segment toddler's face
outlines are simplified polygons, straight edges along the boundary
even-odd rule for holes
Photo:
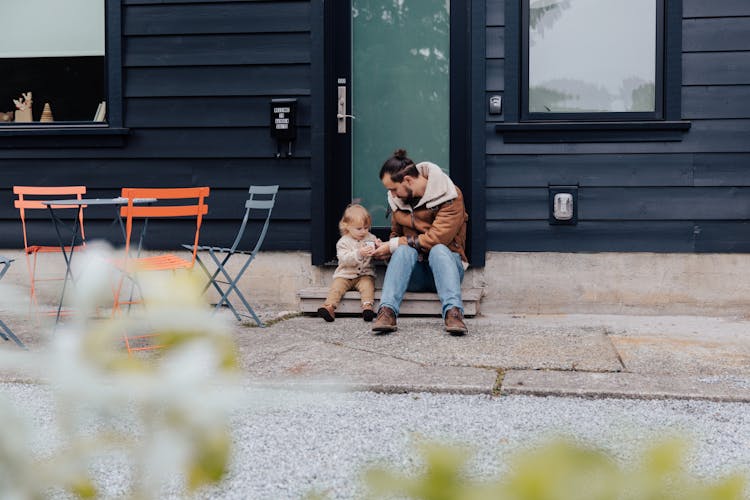
[[[356,240],[361,240],[367,235],[369,231],[369,227],[363,226],[359,224],[355,224],[348,228],[349,234]]]

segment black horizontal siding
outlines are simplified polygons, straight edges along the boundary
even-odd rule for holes
[[[710,221],[669,221],[641,222],[633,221],[611,222],[583,222],[576,226],[549,226],[546,221],[488,221],[488,244],[496,251],[524,252],[528,250],[550,252],[643,252],[712,253],[717,252],[746,253],[750,247],[750,222]]]
[[[578,221],[625,221],[629,220],[648,221],[686,220],[744,220],[750,212],[750,188],[727,187],[626,187],[580,187],[578,191]],[[487,220],[548,220],[548,189],[544,187],[531,188],[494,188],[487,191],[488,212]]]
[[[509,251],[518,252],[531,251],[554,252],[693,252],[695,248],[694,224],[690,221],[658,222],[647,223],[635,221],[611,222],[583,222],[575,226],[550,226],[547,221],[488,221],[488,247],[496,251]]]
[[[693,122],[680,142],[651,141],[505,144],[502,135],[496,134],[493,126],[505,116],[486,114],[486,220],[488,249],[499,251],[750,252],[750,54],[750,3],[745,0],[683,1],[682,46],[682,89],[681,118]],[[487,0],[486,98],[506,89],[507,68],[504,31],[511,21],[505,18],[505,2],[501,0]],[[578,224],[573,226],[553,226],[549,224],[549,185],[578,185]],[[506,100],[505,107],[519,106]]]
[[[150,159],[171,158],[271,158],[276,150],[275,142],[271,138],[267,126],[254,128],[222,128],[138,129],[132,130],[127,141],[127,147],[120,151],[117,157]],[[25,158],[44,159],[65,157],[74,158],[97,158],[107,153],[97,149],[81,148],[74,149],[50,148],[30,151],[25,149],[2,150],[2,158],[11,158],[16,159]],[[301,128],[301,137],[296,141],[295,156],[310,157],[309,129]]]
[[[682,141],[678,142],[580,143],[553,143],[528,145],[520,144],[504,144],[501,135],[495,133],[495,123],[487,123],[487,154],[579,154],[618,153],[690,153],[713,152],[750,152],[750,117],[746,119],[697,120],[693,121],[689,132],[685,134]]]
[[[190,128],[213,127],[233,127],[239,125],[257,127],[268,127],[269,117],[269,97],[260,97],[228,96],[222,97],[200,96],[194,97],[131,98],[127,100],[126,111],[129,126],[135,128],[166,128],[183,127]],[[299,126],[309,127],[311,123],[310,118],[310,98],[306,96],[298,99],[298,115],[297,122]]]
[[[505,22],[505,17],[504,0],[486,0],[486,22],[487,26],[504,26]]]
[[[750,3],[745,0],[713,0],[709,1],[703,0],[683,0],[683,18],[689,18],[712,17],[719,17],[724,18],[736,16],[750,16]]]
[[[729,51],[750,50],[750,17],[732,18],[689,19],[683,22],[683,52]]]
[[[731,85],[736,84],[740,85],[750,83],[750,52],[697,52],[683,54],[683,85]]]
[[[209,207],[209,212],[205,219],[209,221],[215,219],[225,220],[242,219],[245,211],[244,204],[248,197],[248,189],[214,188],[206,201]],[[310,216],[310,189],[299,189],[295,190],[281,189],[277,196],[277,205],[273,208],[272,216],[273,220],[308,220]],[[0,219],[18,219],[18,210],[13,207],[14,196],[11,190],[3,190],[0,194]],[[84,210],[84,219],[112,219],[113,208],[106,206],[93,206]],[[120,196],[120,189],[87,189],[87,196],[94,198],[107,198]],[[148,187],[152,188],[167,187],[179,187],[186,186],[168,182],[143,184],[134,180],[126,187]],[[47,210],[29,210],[26,218],[50,222],[50,217]]]
[[[504,59],[488,59],[486,63],[486,89],[489,91],[500,91],[504,89],[504,63],[505,63]]]
[[[310,223],[304,220],[278,220],[272,219],[263,248],[279,250],[298,250],[305,247],[310,238]],[[163,221],[151,220],[147,236],[146,249],[177,249],[182,243],[192,243],[191,233],[194,229],[194,225],[178,220]],[[238,220],[216,220],[206,219],[201,229],[201,241],[207,244],[221,246],[230,245],[239,228]],[[86,237],[92,240],[106,240],[116,247],[122,247],[122,233],[118,225],[113,223],[112,218],[85,220]],[[0,224],[0,244],[5,248],[19,248],[23,248],[21,224],[18,220],[1,219]],[[38,220],[35,227],[30,228],[38,243],[44,245],[58,245],[58,240],[49,229],[50,221]],[[260,221],[252,221],[247,228],[248,238],[260,231]]]
[[[148,36],[131,38],[127,40],[125,51],[125,65],[131,67],[200,66],[218,66],[252,64],[273,64],[281,60],[287,63],[310,63],[310,33],[272,33],[270,34],[217,34],[202,35]]]
[[[123,0],[123,67],[124,124],[130,131],[122,148],[71,147],[64,141],[44,149],[24,148],[0,149],[0,244],[10,248],[22,246],[18,213],[13,207],[12,185],[87,185],[90,197],[118,196],[122,187],[173,187],[209,185],[212,189],[202,234],[204,241],[224,245],[231,242],[241,220],[249,185],[279,184],[281,188],[264,249],[301,250],[310,249],[311,193],[310,158],[311,92],[310,1],[194,0]],[[293,159],[275,159],[276,146],[269,133],[269,100],[275,97],[298,97],[299,129]],[[149,248],[172,248],[189,239],[190,226],[184,222],[154,221]],[[112,208],[86,209],[87,235],[118,241],[118,226],[112,226]],[[49,216],[43,211],[32,216],[32,220],[50,232]],[[179,232],[188,229],[180,240]]]
[[[306,64],[285,64],[275,66],[267,65],[249,66],[245,65],[231,66],[188,66],[168,68],[130,68],[125,71],[125,78],[128,83],[125,88],[125,97],[163,97],[186,96],[289,96],[310,95],[310,66]]]
[[[184,2],[172,5],[162,5],[167,2],[152,2],[146,5],[131,5],[126,11],[124,22],[124,34],[129,37],[140,35],[176,35],[230,33],[266,33],[309,32],[310,5],[308,1],[285,2],[269,1],[267,2],[219,2],[219,5],[212,5],[207,2],[194,3]]]
[[[736,85],[734,86],[707,86],[683,87],[682,95],[684,114],[685,119],[716,119],[731,118],[742,119],[750,116],[750,85]]]
[[[578,155],[499,155],[489,157],[487,163],[487,188],[506,187],[528,187],[554,185],[577,185],[594,187],[639,186],[692,186],[694,180],[693,155],[628,154],[580,154]]]
[[[486,57],[491,58],[500,58],[504,56],[505,40],[505,33],[503,27],[488,27],[486,35]]]
[[[114,159],[102,158],[74,159],[46,159],[44,169],[40,171],[31,168],[28,159],[0,159],[0,186],[23,185],[57,185],[62,184],[85,185],[91,190],[109,189],[115,186],[130,186],[137,182],[140,187],[164,187],[171,184],[176,186],[207,185],[215,189],[239,189],[244,186],[278,184],[284,189],[310,188],[309,160],[304,158],[278,160],[273,158],[255,159],[244,158],[236,159],[218,158],[198,159],[194,158],[178,159],[160,159],[156,170],[152,162],[139,159]],[[123,172],[127,172],[127,184],[123,184]],[[8,189],[2,192],[12,192]]]

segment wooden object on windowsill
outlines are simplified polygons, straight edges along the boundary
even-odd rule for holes
[[[45,103],[40,119],[40,122],[53,122],[54,120],[50,105],[49,103]]]
[[[50,105],[46,102],[39,120],[41,122],[54,122],[54,118],[51,109]]]
[[[33,104],[31,92],[24,92],[19,99],[12,99],[16,107],[15,116],[15,122],[29,122],[33,121],[32,114],[32,104]]]
[[[20,109],[15,111],[15,122],[33,122],[32,116],[32,112],[31,108],[26,108],[28,109],[20,110]]]

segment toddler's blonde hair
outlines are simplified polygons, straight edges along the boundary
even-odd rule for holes
[[[339,223],[339,231],[342,236],[349,234],[348,228],[356,224],[360,224],[369,230],[371,227],[371,216],[365,207],[359,204],[351,204],[347,206]]]

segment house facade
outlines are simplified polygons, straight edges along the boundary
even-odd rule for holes
[[[92,197],[114,197],[123,186],[154,187],[208,185],[212,190],[202,235],[206,241],[230,241],[241,217],[249,184],[279,184],[281,188],[264,249],[269,252],[298,252],[314,269],[333,260],[339,214],[353,198],[369,205],[381,227],[388,224],[376,172],[393,150],[403,146],[415,161],[432,160],[446,169],[464,192],[470,216],[469,259],[478,271],[499,255],[553,253],[554,267],[572,255],[602,252],[627,258],[630,253],[669,254],[689,258],[702,254],[742,254],[750,251],[750,178],[746,171],[750,157],[750,4],[744,0],[483,0],[479,1],[371,0],[80,0],[102,4],[101,14],[86,23],[100,26],[99,43],[90,51],[74,48],[62,55],[49,52],[56,42],[30,53],[10,47],[0,58],[4,76],[24,69],[0,88],[0,112],[13,111],[13,100],[33,90],[32,121],[0,121],[0,247],[20,248],[21,232],[13,202],[12,185],[86,185]],[[293,140],[271,132],[285,117],[279,98],[295,104]],[[111,232],[111,218],[102,215],[86,221],[89,234]],[[61,113],[53,122],[40,122],[45,103]],[[155,246],[174,246],[166,233]],[[483,275],[483,284],[492,287],[492,277]]]

